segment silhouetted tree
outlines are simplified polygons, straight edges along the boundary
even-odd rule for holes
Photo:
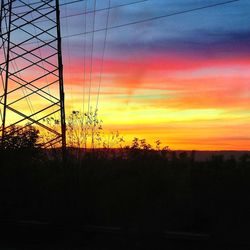
[[[3,142],[2,142],[2,138],[0,139],[2,143],[1,142],[1,148],[4,149],[12,150],[27,149],[32,149],[40,147],[40,144],[38,143],[39,135],[39,130],[38,130],[34,127],[29,125],[24,127],[18,126],[13,125],[8,128]]]

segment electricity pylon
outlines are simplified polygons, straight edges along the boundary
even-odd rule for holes
[[[10,128],[16,132],[32,125],[38,128],[43,137],[42,144],[44,148],[52,146],[61,146],[64,150],[66,146],[66,134],[64,98],[63,73],[60,21],[59,0],[1,0],[0,27],[0,81],[1,87],[0,100],[2,125],[0,129],[2,142],[3,144]]]

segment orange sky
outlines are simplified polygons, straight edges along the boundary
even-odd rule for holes
[[[249,132],[250,124],[249,111],[250,103],[249,84],[250,76],[249,72],[250,60],[246,58],[212,59],[199,59],[194,61],[189,58],[144,55],[144,58],[132,58],[112,60],[106,60],[103,72],[99,111],[99,116],[104,122],[104,129],[112,131],[119,130],[129,144],[134,137],[145,138],[153,144],[155,140],[160,139],[164,145],[168,145],[173,149],[226,150],[249,150]],[[67,110],[82,110],[83,92],[82,70],[77,60],[70,64],[75,65],[70,71],[71,79],[66,73],[67,105]],[[95,107],[97,86],[99,78],[99,71],[95,70],[92,77],[91,106]],[[94,69],[98,69],[99,60],[93,60]],[[89,85],[88,78],[85,83],[85,88]],[[88,91],[86,92],[85,102],[88,97]]]

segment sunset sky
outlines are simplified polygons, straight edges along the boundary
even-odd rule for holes
[[[106,48],[102,74],[99,106],[99,114],[107,130],[119,130],[129,142],[135,136],[148,139],[150,143],[160,138],[163,143],[173,149],[250,149],[250,2],[246,0],[187,13],[129,26],[108,30]],[[63,41],[64,49],[65,79],[67,98],[67,111],[82,109],[83,93],[83,86],[87,92],[85,100],[87,106],[90,79],[89,75],[92,34],[68,38]],[[222,0],[196,1],[192,0],[150,0],[144,2],[112,9],[109,15],[109,27],[182,11],[222,2]],[[96,94],[98,87],[105,31],[95,33],[94,40],[91,106],[95,108]],[[76,16],[67,19],[62,19],[63,36],[85,32],[84,16]],[[62,8],[62,16],[71,13],[78,13],[85,10],[85,3],[80,3]],[[106,26],[107,11],[96,12],[95,29],[102,29]],[[84,40],[87,44],[85,85],[83,81],[83,71]],[[93,12],[87,15],[87,30],[93,30]],[[108,7],[108,1],[97,0],[96,9]],[[111,0],[111,6],[133,2],[124,0]],[[93,1],[88,1],[87,10],[94,10]]]
[[[152,142],[160,138],[163,143],[174,149],[250,149],[250,7],[250,2],[246,0],[196,11],[129,26],[108,30],[102,74],[99,105],[98,106],[100,118],[104,121],[104,127],[108,130],[119,130],[129,142],[134,136],[147,139]],[[83,93],[85,85],[85,107],[87,106],[90,80],[91,48],[92,37],[94,42],[92,66],[91,107],[95,106],[101,68],[101,62],[105,31],[95,33],[94,39],[91,34],[72,37],[64,40],[65,85],[67,96],[67,110],[82,110]],[[201,1],[181,0],[150,0],[144,2],[112,9],[109,15],[109,27],[154,17],[222,2],[218,0]],[[84,15],[62,19],[63,36],[85,32]],[[80,3],[62,8],[61,16],[85,11],[85,3]],[[106,26],[107,11],[96,12],[95,29],[101,29]],[[93,30],[93,12],[87,15],[87,31]],[[108,7],[108,1],[96,0],[96,9]],[[85,78],[84,84],[84,40],[87,44]],[[133,1],[111,0],[111,6],[132,2]],[[94,10],[93,1],[87,1],[87,10]]]
[[[250,150],[250,0],[243,0],[213,7],[184,13],[179,13],[205,6],[226,2],[226,0],[111,0],[110,5],[115,7],[105,11],[109,5],[109,0],[96,0],[96,7],[93,0],[88,0],[73,4],[61,6],[64,69],[67,115],[74,110],[87,111],[88,107],[96,108],[98,88],[100,83],[100,96],[98,106],[99,116],[103,121],[105,131],[114,131],[118,130],[129,144],[134,137],[145,138],[151,143],[158,139],[173,149],[222,150]],[[167,17],[125,26],[122,25],[178,12]],[[105,29],[107,20],[110,29],[106,33]],[[77,15],[87,11],[88,15]],[[94,30],[102,30],[95,33],[88,32]],[[93,13],[95,6],[97,11]],[[80,33],[84,34],[72,36]]]

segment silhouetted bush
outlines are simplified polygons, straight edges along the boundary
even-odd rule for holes
[[[0,138],[1,144],[1,149],[8,150],[32,149],[40,147],[38,143],[39,135],[39,130],[32,126],[26,126],[24,127],[12,125],[6,131],[4,139]]]

